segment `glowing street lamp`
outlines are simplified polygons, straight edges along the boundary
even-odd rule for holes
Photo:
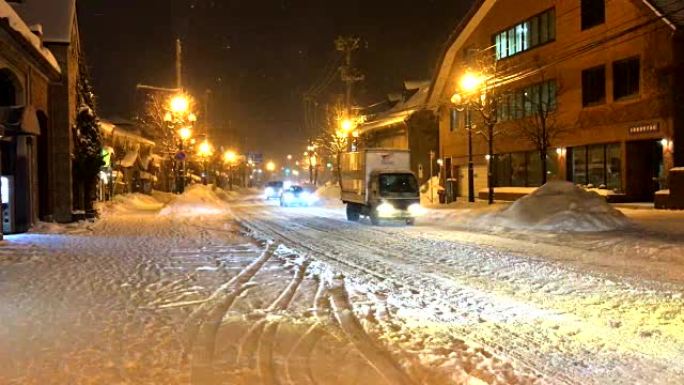
[[[177,114],[182,114],[188,111],[189,106],[189,102],[188,98],[184,95],[176,95],[171,99],[170,103],[171,111]]]
[[[213,146],[206,140],[204,140],[199,146],[198,151],[198,155],[201,157],[205,158],[210,157],[213,153]]]
[[[276,167],[275,163],[273,161],[269,161],[266,165],[266,167],[267,171],[271,172],[275,171]]]
[[[190,127],[181,127],[183,128],[179,129],[178,133],[182,141],[185,141],[191,138],[192,134],[192,131]]]
[[[482,86],[485,80],[483,75],[478,73],[470,72],[472,71],[467,71],[461,78],[459,81],[459,86],[461,91],[465,93],[472,93],[479,90]]]
[[[223,159],[225,163],[231,164],[235,163],[237,159],[237,155],[235,151],[229,150],[227,151],[225,151],[223,155]]]

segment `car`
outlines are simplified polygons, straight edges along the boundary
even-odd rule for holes
[[[284,189],[284,181],[271,181],[266,184],[264,191],[264,196],[266,200],[276,199],[280,198]]]
[[[294,185],[289,188],[283,191],[280,200],[280,206],[284,207],[297,206],[301,206],[306,207],[311,206],[318,201],[318,197],[312,192],[298,185]]]

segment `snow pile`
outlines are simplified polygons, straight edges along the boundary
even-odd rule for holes
[[[330,182],[325,185],[317,189],[315,193],[319,200],[320,205],[329,207],[338,206],[341,204],[341,189],[339,184]]]
[[[147,195],[138,193],[115,195],[112,200],[108,202],[101,202],[96,204],[96,207],[100,214],[104,216],[113,214],[117,214],[141,212],[155,212],[161,209],[165,205],[154,197]]]
[[[423,184],[420,188],[420,196],[421,204],[439,204],[439,191],[445,189],[440,184],[440,176],[434,176],[427,182]],[[429,189],[432,185],[432,190]]]
[[[552,181],[541,187],[534,192],[520,199],[502,211],[484,216],[475,220],[476,224],[492,227],[567,232],[592,232],[613,230],[628,227],[631,223],[621,212],[609,205],[603,197],[593,192],[587,191],[569,182],[561,181]]]
[[[224,191],[213,186],[207,186],[199,184],[195,184],[187,187],[185,192],[172,201],[160,211],[160,215],[176,215],[185,216],[208,215],[215,215],[227,213],[228,206],[225,200],[227,196]]]

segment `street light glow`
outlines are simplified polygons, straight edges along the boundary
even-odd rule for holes
[[[481,86],[484,80],[483,76],[480,74],[467,71],[461,78],[459,82],[459,87],[465,92],[469,93],[478,90]]]
[[[235,162],[237,159],[237,155],[235,151],[229,150],[225,152],[223,158],[224,158],[224,162],[231,164]]]
[[[185,140],[189,139],[192,135],[192,130],[188,127],[182,127],[178,132],[181,139],[185,141]]]
[[[198,154],[199,156],[204,157],[208,157],[212,155],[213,151],[212,145],[206,140],[205,140],[199,145]]]
[[[170,102],[171,110],[175,113],[184,113],[188,110],[189,106],[189,102],[187,97],[183,95],[177,95],[172,98]]]
[[[344,133],[348,133],[351,132],[354,128],[354,121],[348,118],[344,119],[343,119],[340,125],[341,128]]]
[[[276,166],[274,162],[273,161],[269,161],[266,165],[266,169],[270,172],[276,171],[275,170]]]

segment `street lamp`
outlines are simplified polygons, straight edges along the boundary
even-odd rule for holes
[[[231,190],[232,192],[233,186],[233,166],[235,162],[236,162],[238,157],[236,152],[231,150],[228,150],[224,152],[223,157],[224,163],[228,165],[229,175],[229,190]]]
[[[469,98],[482,87],[485,79],[482,75],[468,71],[459,79],[459,91],[451,97],[451,101],[457,110],[461,111],[465,111],[465,125],[468,136],[468,198],[469,202],[475,202],[474,179],[474,172],[472,134],[472,123]]]
[[[203,170],[202,181],[204,185],[207,185],[207,161],[209,157],[213,154],[213,148],[211,144],[206,139],[198,146],[198,155],[202,158],[203,164]]]
[[[272,172],[274,172],[276,167],[275,163],[273,161],[269,161],[266,165],[266,167],[267,171]]]
[[[172,98],[170,102],[171,112],[178,114],[182,114],[188,111],[189,105],[189,101],[186,96],[181,94],[182,95],[177,95]]]

